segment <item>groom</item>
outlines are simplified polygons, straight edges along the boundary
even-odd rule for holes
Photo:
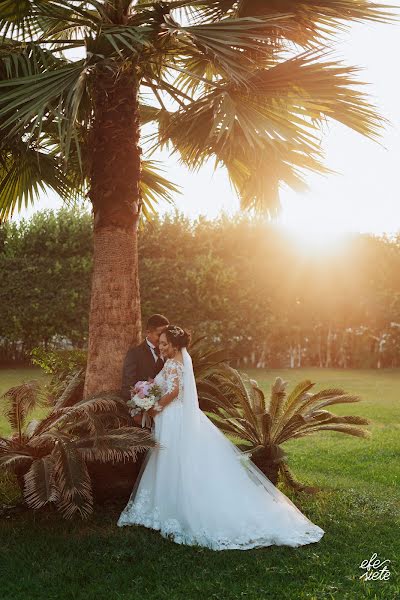
[[[164,362],[160,355],[158,346],[161,333],[169,324],[168,318],[160,314],[154,314],[148,320],[146,326],[146,338],[142,343],[129,349],[126,355],[123,368],[121,395],[127,402],[131,396],[130,387],[134,386],[138,381],[146,381],[150,378],[152,379],[160,372],[164,365]]]

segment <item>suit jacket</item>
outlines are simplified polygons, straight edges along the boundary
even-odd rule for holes
[[[129,400],[131,396],[130,387],[139,381],[146,381],[150,378],[154,378],[163,367],[163,363],[162,359],[158,361],[159,364],[156,363],[150,348],[145,339],[142,343],[137,346],[129,348],[124,361],[123,369],[121,395],[125,400]]]

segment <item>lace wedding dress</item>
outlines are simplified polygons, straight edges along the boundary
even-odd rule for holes
[[[178,396],[155,417],[152,431],[160,446],[148,452],[128,502],[117,522],[117,526],[142,525],[157,530],[164,536],[179,544],[204,546],[214,550],[238,549],[242,550],[273,545],[284,545],[295,547],[319,541],[324,534],[324,530],[310,521],[252,462],[242,460],[245,456],[213,423],[199,408],[197,392],[190,354],[183,348],[183,363],[169,358],[155,380],[165,394],[178,387]]]

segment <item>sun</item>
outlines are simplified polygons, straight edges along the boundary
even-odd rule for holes
[[[322,223],[315,220],[313,223],[308,220],[303,222],[299,221],[293,222],[279,223],[278,227],[287,237],[291,244],[295,246],[298,251],[305,255],[322,256],[331,255],[339,252],[344,249],[345,242],[349,235],[348,232],[339,231],[333,226],[328,223]]]
[[[324,258],[330,256],[335,256],[345,253],[348,249],[348,244],[358,229],[360,217],[357,211],[348,210],[344,211],[342,207],[314,194],[303,194],[300,199],[298,195],[291,193],[282,194],[281,203],[281,210],[275,222],[276,226],[295,251],[305,256],[310,256],[314,259]]]

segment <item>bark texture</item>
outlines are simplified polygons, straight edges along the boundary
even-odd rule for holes
[[[110,226],[96,231],[94,237],[94,268],[92,278],[92,285],[89,327],[88,364],[85,380],[84,397],[103,391],[120,391],[123,360],[129,347],[137,341],[140,329],[140,310],[139,287],[137,268],[137,255],[136,232]]]
[[[138,274],[137,229],[141,206],[140,188],[141,152],[139,145],[140,129],[138,99],[138,85],[135,65],[128,64],[118,74],[105,70],[99,73],[94,83],[95,106],[90,148],[90,195],[94,217],[94,255],[89,326],[88,361],[84,390],[84,398],[99,392],[120,390],[123,360],[129,347],[139,341],[141,334],[140,299]]]

